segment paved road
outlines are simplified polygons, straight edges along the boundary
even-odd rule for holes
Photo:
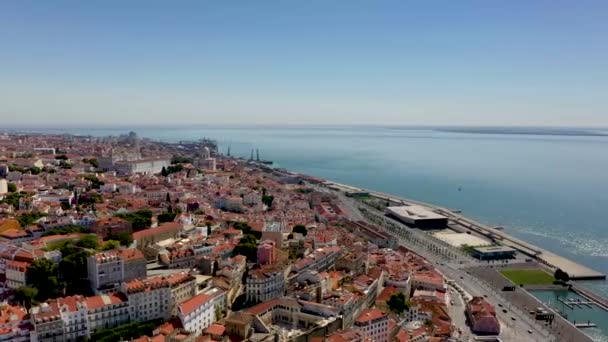
[[[446,277],[452,280],[469,295],[486,297],[489,302],[496,307],[499,320],[502,326],[501,340],[517,342],[526,341],[549,341],[554,340],[548,332],[522,312],[513,311],[508,309],[505,314],[498,304],[505,305],[498,298],[498,294],[488,285],[466,273],[463,267],[479,266],[478,262],[449,250],[445,251],[443,245],[440,249],[435,245],[436,241],[432,237],[426,238],[425,234],[420,237],[412,238],[409,234],[406,238],[395,229],[395,223],[388,219],[381,222],[371,222],[377,225],[381,223],[391,224],[390,228],[385,227],[385,233],[398,237],[402,245],[434,263],[436,268]],[[357,220],[365,216],[367,222],[368,217],[360,214],[357,204],[345,196],[342,200],[348,212],[353,213],[352,219]],[[451,316],[456,326],[462,329],[464,334],[462,341],[467,341],[467,327],[461,319],[464,315],[464,303],[459,315],[456,308]]]

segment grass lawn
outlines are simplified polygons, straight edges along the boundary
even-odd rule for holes
[[[550,274],[542,270],[536,269],[508,269],[500,271],[500,273],[517,285],[523,284],[526,285],[542,285],[553,284],[555,278]]]

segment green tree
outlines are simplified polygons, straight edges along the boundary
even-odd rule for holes
[[[131,234],[127,232],[121,232],[123,233],[114,234],[110,234],[108,237],[109,240],[113,240],[117,241],[123,246],[130,246],[133,241],[133,239],[132,234]]]
[[[145,209],[133,213],[117,214],[114,216],[122,218],[130,222],[134,231],[142,230],[142,229],[150,227],[151,223],[151,219],[153,215],[152,211]]]
[[[22,192],[16,193],[18,192],[13,192],[3,198],[5,199],[0,200],[0,204],[2,204],[6,203],[13,206],[15,209],[19,208],[19,204],[20,198],[26,197],[26,195]]]
[[[209,236],[213,233],[212,232],[211,224],[207,223],[206,228],[207,226],[207,236]]]
[[[117,327],[104,329],[95,332],[91,334],[90,341],[103,342],[113,342],[117,341],[130,340],[146,335],[151,336],[155,328],[163,322],[159,321],[152,321],[150,322],[135,322],[122,325]]]
[[[62,287],[59,282],[57,276],[57,266],[50,260],[44,258],[35,260],[27,269],[26,274],[27,282],[32,285],[32,287],[38,289],[37,298],[40,300],[45,300],[49,298],[55,297],[61,293]]]
[[[87,163],[96,168],[100,167],[99,166],[98,160],[94,158],[92,159],[88,159],[84,158],[82,161],[85,163]]]
[[[274,196],[267,195],[263,195],[262,197],[262,201],[266,206],[271,207],[274,200]]]
[[[163,213],[157,216],[158,221],[162,223],[165,222],[173,222],[176,216],[180,214],[181,212],[181,210],[177,209],[174,211],[169,211],[165,213]]]
[[[17,219],[22,227],[26,227],[31,225],[43,216],[42,214],[38,213],[25,213],[23,214],[18,216]]]
[[[166,177],[170,174],[169,173],[165,167],[163,166],[161,170],[161,175],[165,177]]]
[[[13,183],[8,183],[7,186],[8,192],[12,193],[16,192],[17,188],[15,184]]]
[[[570,278],[569,274],[560,269],[557,269],[554,274],[555,279],[559,280],[557,281],[567,282],[571,279]]]
[[[169,174],[175,173],[179,172],[183,170],[183,165],[179,164],[175,164],[177,165],[171,165],[167,168],[166,172]]]
[[[76,242],[76,247],[78,247],[90,249],[97,249],[99,246],[99,242],[96,234],[90,234],[83,237]]]
[[[250,234],[245,234],[241,239],[235,247],[232,252],[233,256],[238,255],[242,255],[246,257],[248,262],[255,262],[257,259],[257,239],[254,235]]]
[[[21,287],[16,290],[15,295],[15,300],[23,306],[28,310],[30,309],[35,298],[36,298],[38,294],[38,290],[36,288],[32,287]]]
[[[392,295],[391,296],[387,302],[387,306],[388,305],[390,310],[395,313],[399,315],[401,315],[404,311],[409,310],[410,304],[405,297],[405,295],[401,292],[399,292]]]
[[[101,251],[105,251],[117,249],[121,246],[121,243],[119,241],[113,240],[107,240],[100,249]]]
[[[75,248],[72,253],[63,258],[59,265],[59,271],[67,286],[66,290],[70,294],[85,294],[89,292],[89,287],[87,269],[87,259],[90,255],[90,253],[83,249]]]
[[[306,237],[307,233],[307,230],[305,226],[303,225],[296,225],[295,227],[294,225],[292,232],[295,233],[299,233]]]
[[[62,235],[76,233],[85,233],[89,231],[84,227],[80,226],[71,225],[65,227],[53,229],[46,232],[41,235],[43,236]]]
[[[173,158],[171,160],[171,164],[189,163],[193,163],[193,159],[191,158],[179,156],[173,156]]]
[[[58,155],[54,157],[56,158],[54,159],[59,160],[68,160],[68,157],[65,155]]]

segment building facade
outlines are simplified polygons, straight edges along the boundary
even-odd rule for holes
[[[354,323],[354,326],[366,336],[377,342],[389,342],[389,333],[388,317],[381,311],[377,309],[364,309]]]

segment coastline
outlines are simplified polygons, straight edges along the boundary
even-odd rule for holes
[[[544,264],[552,268],[565,270],[573,280],[601,280],[606,279],[606,275],[566,258],[514,237],[498,229],[489,227],[466,217],[449,209],[431,204],[371,190],[347,185],[327,180],[321,184],[327,187],[340,191],[351,192],[366,192],[372,197],[406,205],[410,205],[414,204],[426,207],[439,213],[458,223],[466,226],[473,231],[492,239],[498,240],[503,244],[513,248],[526,255],[531,257]]]

